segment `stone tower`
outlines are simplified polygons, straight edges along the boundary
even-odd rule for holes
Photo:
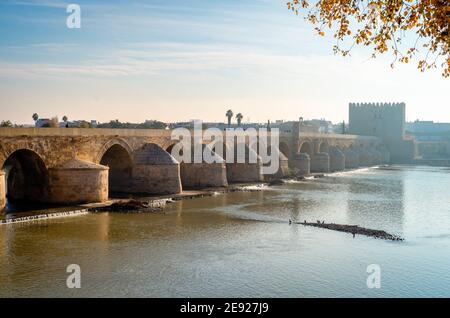
[[[405,103],[349,103],[349,133],[356,135],[375,136],[381,138],[388,148],[391,154],[392,161],[397,162],[408,162],[412,159],[414,152],[414,146],[413,142],[405,140]]]

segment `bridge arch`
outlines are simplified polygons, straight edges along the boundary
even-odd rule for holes
[[[329,146],[327,142],[326,141],[322,141],[319,143],[318,152],[321,153],[328,153],[329,151]]]
[[[104,145],[104,150],[102,147],[102,155],[99,161],[100,164],[109,167],[109,192],[128,192],[131,183],[133,168],[133,159],[131,149],[126,142],[118,140],[113,140]]]
[[[6,158],[2,164],[2,170],[5,171],[6,197],[10,203],[19,202],[45,202],[48,197],[49,176],[46,164],[42,158],[37,152],[26,148],[24,149],[19,149],[13,152]]]
[[[313,155],[314,151],[314,145],[309,141],[304,141],[300,144],[299,149],[299,153],[302,153],[307,154],[311,157]]]
[[[95,163],[100,164],[101,161],[104,156],[109,149],[115,145],[119,145],[120,146],[127,151],[131,158],[134,150],[131,147],[128,143],[128,142],[121,138],[114,138],[109,140],[104,144],[103,144],[97,154],[95,161]]]

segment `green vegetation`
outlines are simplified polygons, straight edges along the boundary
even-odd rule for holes
[[[130,122],[123,123],[118,120],[113,120],[108,123],[98,124],[97,128],[106,128],[127,129],[164,129],[168,126],[164,123],[159,121],[147,121],[143,123],[128,123]]]
[[[0,127],[5,127],[3,128],[9,127],[13,127],[13,125],[11,121],[7,120],[6,121],[2,121],[0,124]]]
[[[19,128],[24,126],[22,125],[13,124],[10,120],[9,120],[2,120],[0,124],[0,128]]]

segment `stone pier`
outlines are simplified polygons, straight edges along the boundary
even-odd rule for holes
[[[322,152],[320,152],[313,155],[310,162],[310,168],[311,172],[316,173],[325,173],[330,171],[330,157],[328,153]]]
[[[182,192],[182,188],[180,174],[180,165],[171,155],[155,144],[147,144],[135,151],[134,158],[134,163],[132,175],[132,184],[129,191],[130,193],[151,194],[177,194]]]
[[[281,178],[285,177],[289,175],[290,168],[289,167],[289,161],[287,157],[281,152],[279,152],[279,168],[277,172],[273,175],[276,178]],[[273,176],[269,176],[269,178],[271,177]]]
[[[194,188],[192,189],[211,187],[227,187],[228,185],[227,177],[226,166],[224,162],[218,163],[191,163],[193,164],[185,163],[180,163],[180,173],[183,190],[184,189]]]
[[[371,155],[372,159],[371,165],[378,165],[382,163],[382,155],[378,150],[374,149],[370,149],[368,150]]]
[[[332,146],[330,149],[329,153],[330,159],[330,171],[340,171],[345,170],[345,163],[346,159],[344,154],[338,147]]]
[[[304,176],[305,176],[310,174],[310,157],[308,154],[304,153],[298,153],[290,160],[290,164],[292,168],[298,169],[299,173],[299,175]]]
[[[90,203],[103,202],[108,199],[108,167],[100,165],[77,159],[72,159],[62,164],[49,169],[49,200],[51,203],[64,205]]]
[[[180,165],[180,174],[182,187],[188,189],[194,189],[210,187],[226,187],[228,186],[226,165],[225,160],[204,144],[202,146],[202,155],[208,150],[210,158],[213,163],[209,163],[205,162],[203,157],[197,158],[198,163],[186,163],[182,162]],[[192,147],[191,158],[195,161],[194,147]]]
[[[227,160],[226,166],[228,183],[242,183],[261,182],[264,180],[264,176],[262,173],[262,168],[263,166],[261,158],[251,147],[245,146],[245,163],[238,163],[237,152],[238,146],[235,150],[233,163],[227,163],[231,160]],[[254,163],[251,162],[250,158],[256,158],[256,162]]]
[[[352,149],[348,148],[346,148],[345,150],[344,148],[345,162],[345,168],[348,169],[357,169],[359,166],[359,156],[357,152]]]
[[[380,147],[379,151],[380,151],[382,158],[382,163],[385,164],[389,163],[390,161],[390,154],[386,147]]]
[[[359,165],[363,167],[366,167],[372,165],[372,156],[370,152],[366,149],[364,148],[360,148],[358,149],[359,161]]]
[[[261,162],[259,160],[258,163],[226,163],[227,174],[227,178],[229,183],[244,183],[261,182],[263,181],[262,166]]]

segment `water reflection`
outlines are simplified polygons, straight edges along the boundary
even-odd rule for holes
[[[446,193],[450,185],[450,174],[446,172],[406,169],[396,171],[367,170],[268,188],[258,192],[239,192],[171,203],[162,213],[144,214],[114,214],[104,213],[9,225],[0,227],[0,296],[38,296],[42,297],[75,296],[212,297],[259,297],[368,296],[450,296],[450,278],[445,274],[450,264],[450,217],[450,212]],[[299,222],[320,220],[379,228],[398,234],[405,233],[407,239],[405,243],[394,243],[362,237],[354,239],[350,235],[326,230],[287,224],[290,218]],[[383,264],[383,290],[368,290],[365,285],[366,264]],[[70,264],[80,264],[83,280],[81,290],[67,290],[65,283],[67,277],[66,268]],[[425,274],[418,273],[416,268],[428,268]],[[426,219],[436,220],[423,226]]]
[[[348,186],[347,207],[346,211],[348,224],[354,224],[384,230],[401,235],[403,234],[404,206],[405,195],[403,171],[392,171],[388,177],[374,173],[370,175],[366,174],[364,176],[356,174],[344,179]]]

